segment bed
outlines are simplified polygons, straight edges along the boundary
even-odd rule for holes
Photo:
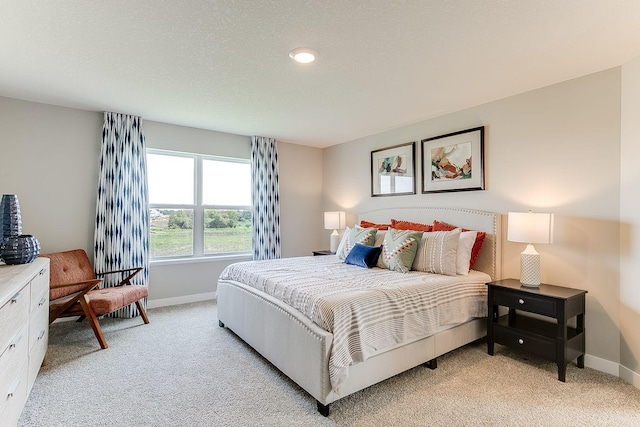
[[[437,357],[480,338],[486,334],[486,317],[475,317],[439,328],[423,336],[415,335],[396,345],[391,345],[346,361],[340,369],[336,369],[336,354],[343,344],[343,334],[334,329],[336,336],[319,326],[323,322],[310,320],[310,313],[303,314],[306,302],[302,302],[297,308],[284,302],[282,296],[258,289],[255,282],[262,280],[258,274],[268,264],[255,264],[251,272],[250,262],[242,269],[236,265],[228,267],[218,280],[217,296],[219,325],[231,330],[317,400],[318,411],[325,416],[329,416],[329,405],[337,400],[412,368],[424,364],[433,369],[437,367]],[[482,281],[499,279],[501,272],[501,219],[499,214],[466,209],[449,208],[411,207],[407,208],[386,208],[361,213],[357,219],[378,223],[388,223],[391,218],[428,224],[436,220],[467,229],[486,232],[485,240],[472,272],[463,281],[472,281],[475,273]],[[337,256],[323,257],[302,257],[302,264],[317,264],[327,278],[339,274]],[[295,270],[296,259],[274,260],[280,270],[289,269],[289,280],[297,274],[304,281],[307,273]],[[354,268],[354,274],[362,274],[362,269]]]

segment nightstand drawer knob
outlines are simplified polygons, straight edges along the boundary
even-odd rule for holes
[[[517,301],[521,304],[524,304],[526,302],[522,299],[520,299]]]
[[[518,342],[518,343],[522,345],[523,343],[524,345],[524,340],[523,339],[519,339]]]

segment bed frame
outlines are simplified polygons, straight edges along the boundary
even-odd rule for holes
[[[337,392],[332,390],[329,378],[328,362],[333,338],[332,334],[322,329],[297,310],[258,290],[235,281],[219,280],[217,289],[219,325],[230,329],[317,400],[318,411],[325,416],[329,416],[329,405],[337,400],[419,365],[424,364],[433,369],[437,366],[437,357],[457,348],[481,338],[486,335],[486,319],[475,319],[411,343],[374,356],[363,362],[350,366],[348,376]],[[473,230],[484,231],[488,233],[474,269],[487,273],[495,280],[501,277],[501,214],[456,208],[415,207],[411,208],[388,208],[365,212],[359,215],[358,221],[363,219],[377,223],[388,223],[391,218],[430,224],[434,219]]]

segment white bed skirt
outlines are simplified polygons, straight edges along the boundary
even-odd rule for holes
[[[325,406],[323,414],[328,415],[328,405],[334,401],[412,368],[430,361],[452,350],[481,338],[486,334],[486,319],[476,319],[372,357],[363,362],[350,366],[348,377],[338,390],[332,390],[329,375],[328,365],[333,335],[319,327],[301,313],[276,299],[258,290],[230,280],[218,280],[218,320],[235,333],[318,401],[319,405]],[[499,279],[501,274],[501,214],[465,209],[417,207],[404,208],[388,208],[362,213],[358,218],[380,223],[387,223],[391,218],[431,224],[434,219],[461,227],[488,233],[475,268],[490,275],[492,279]]]
[[[346,380],[337,392],[331,389],[328,366],[332,338],[332,334],[322,329],[303,315],[263,292],[234,281],[220,280],[218,284],[218,299],[225,302],[218,305],[218,316],[219,320],[323,405],[327,405],[341,398],[436,358],[454,349],[481,338],[486,334],[486,319],[477,319],[451,328],[425,338],[372,357],[363,362],[351,366]]]

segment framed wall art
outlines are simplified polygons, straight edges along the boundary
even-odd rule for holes
[[[415,175],[415,142],[408,143],[377,150],[371,152],[371,193],[372,197],[381,196],[386,196],[407,195],[416,193]]]
[[[452,133],[422,140],[421,144],[422,160],[422,194],[428,193],[457,191],[484,190],[484,126]]]

